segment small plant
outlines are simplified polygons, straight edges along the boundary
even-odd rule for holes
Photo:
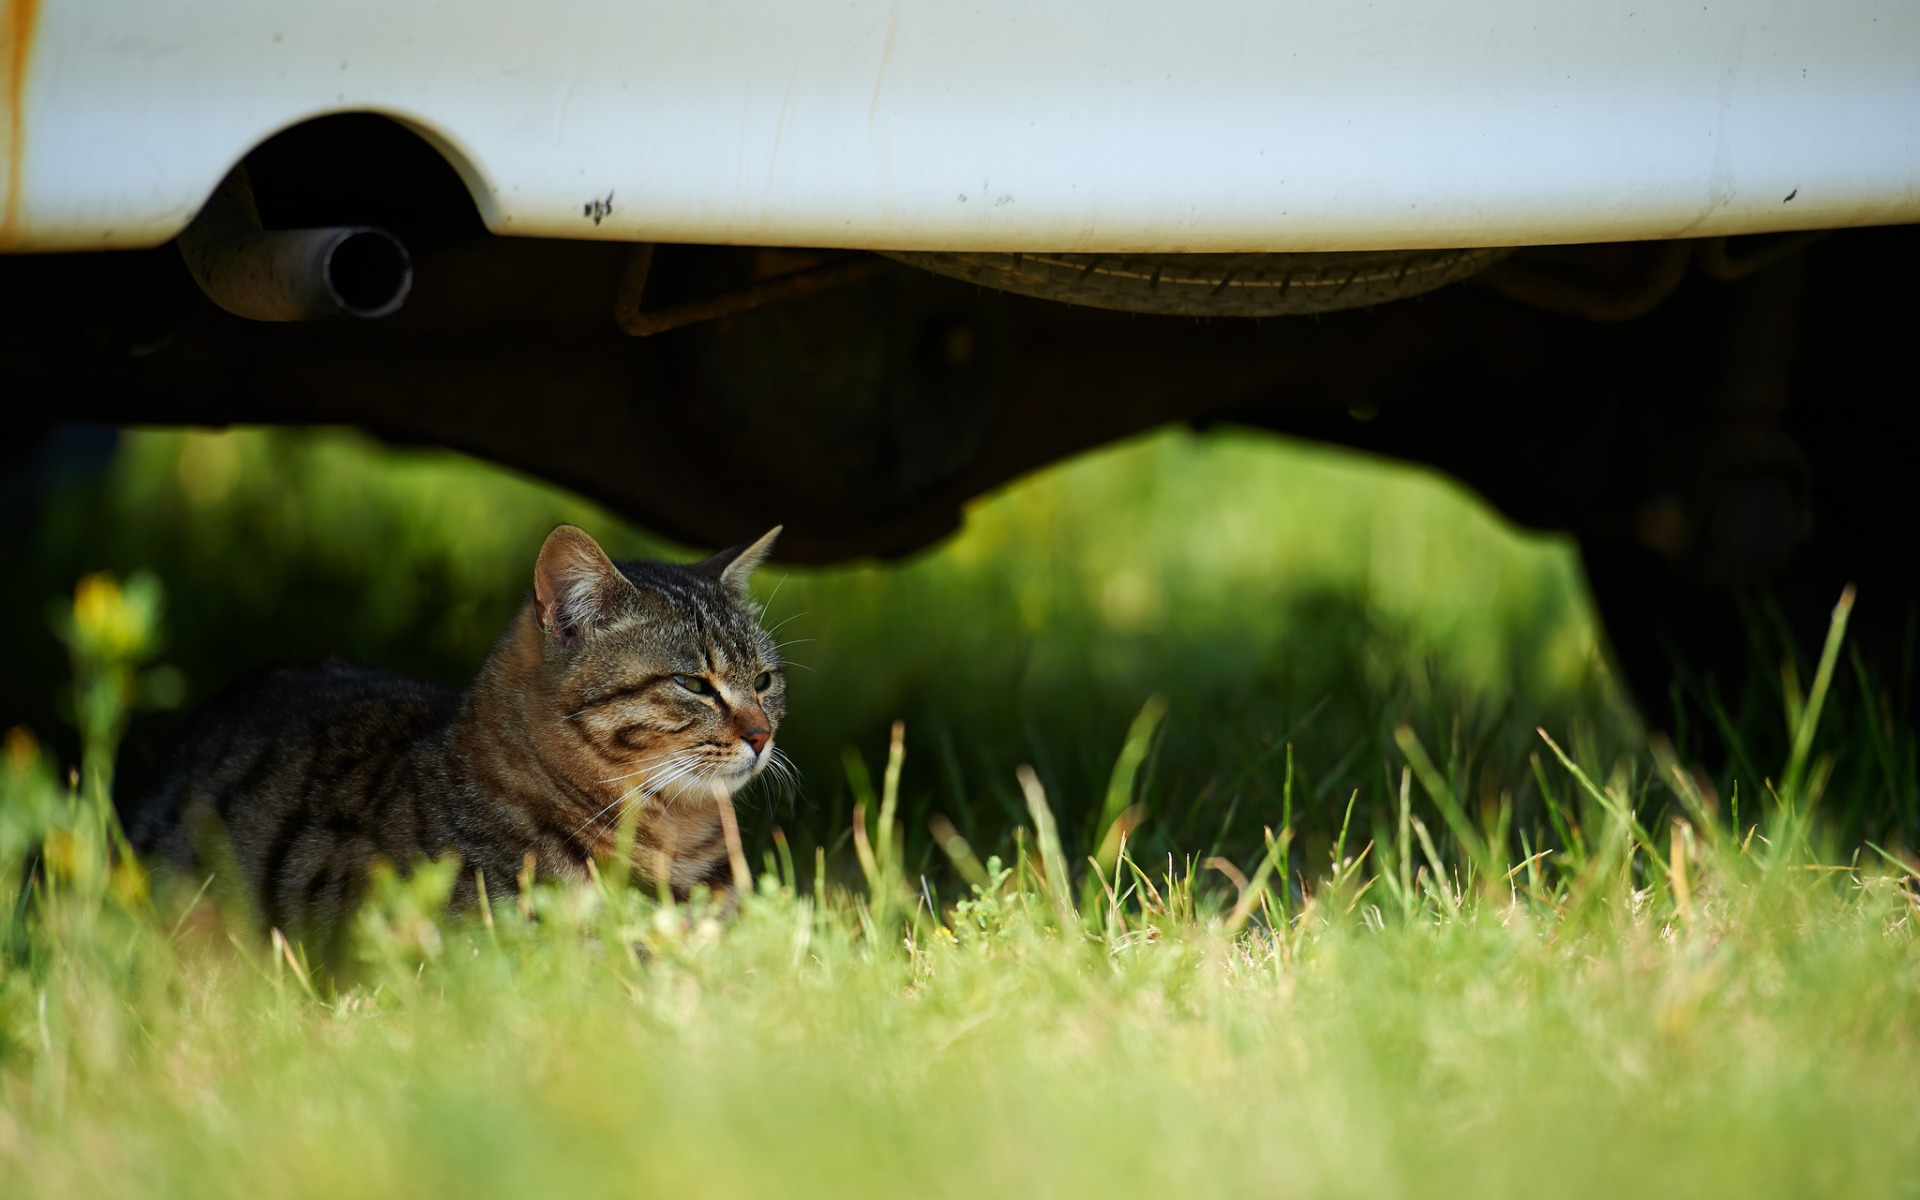
[[[984,881],[968,885],[971,896],[956,903],[950,917],[950,927],[957,940],[964,941],[978,939],[989,943],[1003,936],[1023,913],[1024,907],[1011,894],[1007,886],[1015,871],[1004,865],[998,855],[986,859]]]

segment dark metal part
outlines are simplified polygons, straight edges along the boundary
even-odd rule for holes
[[[1691,240],[1533,249],[1494,264],[1475,280],[1519,302],[1552,312],[1599,322],[1625,322],[1649,314],[1674,292],[1683,279],[1695,245]]]
[[[755,310],[773,304],[814,296],[824,291],[870,278],[888,267],[885,260],[862,254],[838,259],[824,264],[767,279],[718,295],[676,303],[651,311],[642,308],[643,295],[654,252],[653,244],[641,244],[630,252],[615,303],[615,318],[620,328],[631,336],[646,337],[687,326]]]
[[[244,165],[231,172],[177,241],[189,271],[205,295],[226,312],[253,320],[277,322],[301,321],[339,315],[373,318],[388,316],[402,307],[412,284],[411,260],[403,243],[379,227],[360,225],[272,231],[263,228]]]
[[[1832,231],[1817,230],[1776,235],[1753,235],[1735,238],[1723,237],[1704,239],[1697,244],[1696,260],[1703,271],[1712,278],[1725,282],[1737,281],[1789,258],[1829,235]]]

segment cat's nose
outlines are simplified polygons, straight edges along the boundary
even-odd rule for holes
[[[750,729],[741,735],[743,740],[749,745],[756,756],[760,754],[771,737],[771,731],[766,729]]]

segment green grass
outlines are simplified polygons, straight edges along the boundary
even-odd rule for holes
[[[442,919],[443,873],[385,882],[361,921],[349,977],[313,980],[288,949],[222,926],[183,881],[149,880],[113,848],[114,749],[132,706],[206,694],[235,657],[322,643],[457,678],[519,592],[526,550],[556,517],[582,521],[624,552],[647,544],[581,504],[445,455],[388,455],[347,436],[143,435],[126,447],[104,492],[53,506],[35,568],[67,590],[80,569],[152,567],[158,582],[91,579],[57,613],[76,748],[15,731],[0,754],[0,886],[22,896],[0,955],[0,1195],[1093,1194],[1920,1194],[1920,898],[1900,844],[1842,841],[1834,810],[1904,803],[1912,751],[1837,654],[1786,673],[1770,728],[1738,728],[1750,764],[1708,779],[1637,729],[1609,688],[1566,547],[1518,539],[1441,483],[1253,440],[1161,436],[1049,473],[981,506],[957,540],[905,566],[769,575],[773,619],[806,624],[787,742],[808,768],[809,797],[745,812],[756,891],[724,925],[697,905],[668,908],[615,878],[499,904],[486,919]]]

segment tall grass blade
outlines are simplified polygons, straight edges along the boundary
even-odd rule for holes
[[[1816,672],[1805,706],[1794,729],[1792,747],[1778,793],[1789,808],[1797,808],[1805,797],[1802,793],[1814,739],[1828,694],[1855,596],[1855,588],[1850,583],[1844,589],[1832,612],[1829,629]]]
[[[1502,865],[1491,861],[1488,843],[1469,818],[1456,796],[1452,782],[1440,772],[1410,726],[1402,725],[1395,730],[1395,740],[1421,784],[1441,813],[1456,841],[1467,854],[1483,879],[1498,880],[1504,872]]]
[[[1099,818],[1092,830],[1092,849],[1097,853],[1115,837],[1114,830],[1121,817],[1133,803],[1137,777],[1149,754],[1155,733],[1168,710],[1168,702],[1164,696],[1155,693],[1148,698],[1132,721],[1109,777]],[[1100,854],[1104,865],[1110,867],[1111,862],[1106,854]]]
[[[1070,877],[1056,822],[1041,782],[1031,766],[1023,764],[1016,771],[1016,777],[1026,800],[1042,862],[1044,889],[1062,930],[1078,927],[1078,915],[1073,908]]]

